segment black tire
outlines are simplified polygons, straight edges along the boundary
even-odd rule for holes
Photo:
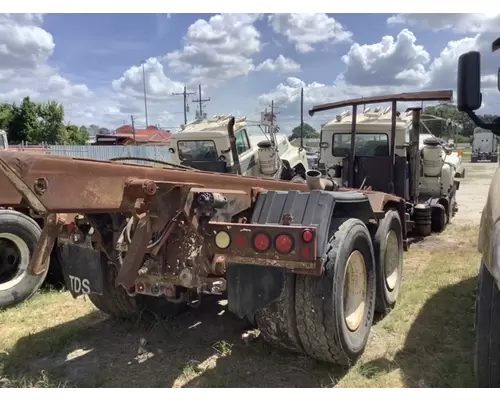
[[[448,218],[446,210],[444,206],[440,204],[437,204],[432,206],[431,226],[431,230],[438,233],[443,231],[448,221]]]
[[[476,298],[475,333],[475,370],[478,387],[489,388],[500,388],[500,292],[493,277],[483,263],[481,263],[478,279]]]
[[[170,302],[165,299],[141,295],[129,296],[122,286],[116,287],[115,282],[117,274],[117,269],[115,265],[106,261],[105,256],[102,256],[103,276],[103,295],[91,293],[88,296],[91,302],[101,311],[113,317],[127,319],[140,317],[143,313],[150,313],[163,318],[176,316],[187,308],[187,304],[184,303],[178,304]]]
[[[330,240],[327,254],[325,275],[320,277],[300,275],[296,275],[296,294],[295,305],[298,333],[305,352],[314,358],[337,364],[351,366],[363,352],[367,343],[373,321],[375,304],[376,278],[374,253],[369,231],[362,221],[355,219],[349,219],[343,222]],[[357,329],[353,331],[348,329],[344,316],[344,286],[346,274],[346,265],[350,256],[356,249],[364,260],[366,276],[366,289],[362,319]]]
[[[12,210],[0,210],[0,237],[5,245],[10,246],[9,253],[0,250],[0,288],[0,308],[4,308],[16,305],[28,299],[35,294],[44,281],[49,269],[48,267],[42,274],[35,276],[27,274],[26,269],[35,250],[41,234],[41,229],[35,221],[29,217],[19,212]],[[11,262],[8,267],[3,261],[7,262],[7,257],[18,257],[15,268]],[[25,272],[19,271],[19,268],[23,269]]]
[[[295,284],[296,278],[295,274],[286,273],[284,287],[279,298],[274,302],[256,313],[256,318],[257,326],[260,331],[263,338],[273,346],[297,352],[303,352],[303,348],[298,334],[295,311]]]
[[[498,155],[493,155],[495,156],[491,156],[490,161],[493,163],[497,163],[498,161]]]
[[[385,313],[394,307],[399,296],[402,281],[403,267],[403,247],[402,224],[398,212],[394,210],[389,210],[381,221],[373,239],[373,245],[376,263],[377,284],[376,299],[376,311],[380,313]],[[389,241],[389,250],[395,246],[397,249],[397,254],[387,254]],[[392,272],[388,278],[387,274],[388,272],[386,267],[388,264]],[[397,274],[393,277],[392,273]]]
[[[471,163],[477,163],[478,159],[477,160],[477,156],[471,156]]]
[[[51,254],[50,265],[48,273],[45,280],[45,286],[49,285],[57,289],[61,289],[65,288],[65,284],[63,272],[61,253],[60,246],[56,243]]]

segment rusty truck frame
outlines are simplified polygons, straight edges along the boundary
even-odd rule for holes
[[[33,154],[0,152],[0,187],[5,188],[1,195],[24,204],[45,217],[43,231],[26,272],[32,275],[42,274],[47,268],[51,252],[59,232],[76,213],[81,216],[71,221],[73,240],[62,244],[63,275],[73,296],[87,295],[96,307],[114,317],[128,317],[146,309],[162,315],[175,315],[188,306],[196,306],[205,294],[227,296],[229,311],[256,324],[265,340],[279,347],[307,354],[313,358],[350,366],[364,351],[376,311],[385,312],[394,307],[400,291],[405,246],[409,229],[405,200],[392,193],[338,187],[315,171],[307,171],[307,183],[281,181],[177,168],[163,169],[140,165]]]

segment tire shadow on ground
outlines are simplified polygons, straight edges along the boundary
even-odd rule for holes
[[[400,368],[405,385],[409,387],[476,387],[473,368],[474,322],[475,306],[476,278],[471,278],[454,285],[447,286],[431,297],[420,311],[407,336],[403,347],[392,360],[381,358],[367,362],[360,366],[360,371],[365,377],[370,378],[377,374],[390,372]]]
[[[50,382],[47,386],[112,387],[305,387],[332,386],[348,371],[337,367],[315,361],[306,356],[278,350],[270,346],[260,338],[250,341],[243,340],[241,334],[252,327],[229,312],[214,299],[205,301],[199,308],[188,311],[174,321],[146,318],[132,322],[113,320],[96,311],[84,317],[20,339],[9,354],[0,355],[0,366],[4,366],[0,374],[14,386],[16,382],[39,379],[41,371]]]

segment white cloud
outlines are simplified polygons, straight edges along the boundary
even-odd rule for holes
[[[449,30],[455,33],[467,34],[467,36],[457,40],[450,41],[437,57],[431,63],[428,70],[428,87],[456,88],[457,66],[459,55],[472,50],[479,51],[482,57],[481,67],[483,78],[483,89],[486,91],[496,84],[490,77],[495,74],[499,64],[498,58],[491,54],[491,44],[500,34],[500,13],[482,14],[469,14],[400,14],[390,17],[387,21],[388,25],[405,24],[411,26],[423,27],[435,31]]]
[[[54,50],[55,45],[51,34],[43,29],[39,26],[43,20],[42,15],[38,14],[4,14],[0,16],[0,70],[33,69],[46,62]]]
[[[260,51],[261,47],[260,34],[253,24],[261,16],[257,14],[223,14],[213,16],[209,20],[199,19],[190,26],[184,39],[184,48],[167,54],[165,58],[169,67],[176,72],[189,74],[192,82],[198,82],[202,80],[209,84],[217,84],[235,77],[247,74],[254,69],[252,57]]]
[[[391,86],[387,87],[377,86],[373,86],[369,87],[360,85],[355,85],[348,83],[341,78],[339,78],[331,85],[315,82],[307,83],[296,77],[290,77],[269,92],[259,96],[259,103],[262,105],[268,105],[273,99],[277,106],[285,109],[300,104],[300,89],[304,88],[304,103],[306,107],[337,101],[349,98],[353,98],[371,96],[394,93],[407,90],[409,86]]]
[[[467,13],[434,13],[414,13],[412,14],[399,14],[389,17],[387,21],[388,25],[405,25],[430,29],[437,31],[449,29],[459,33],[476,33],[492,31],[499,31],[500,13],[483,14]]]
[[[299,64],[293,60],[289,58],[287,58],[280,54],[275,60],[269,58],[264,61],[258,65],[255,69],[257,71],[266,71],[278,73],[286,73],[299,72],[301,68]]]
[[[353,44],[347,54],[341,58],[347,67],[343,75],[346,82],[363,86],[388,86],[402,84],[411,84],[418,85],[424,83],[426,73],[425,66],[430,62],[430,56],[423,46],[415,44],[417,39],[411,31],[404,29],[395,38],[391,36],[384,36],[380,42],[373,44],[367,44],[361,45],[357,43]]]
[[[112,86],[115,91],[138,98],[143,98],[144,94],[144,77],[146,82],[146,90],[148,99],[155,100],[163,100],[167,97],[171,96],[173,92],[179,92],[183,91],[183,84],[172,80],[165,76],[163,65],[159,61],[157,58],[152,57],[147,60],[144,65],[144,76],[143,78],[143,69],[142,65],[130,67],[120,78],[112,81]]]
[[[55,46],[52,35],[41,27],[43,20],[43,14],[1,14],[0,19],[0,102],[10,103],[15,102],[19,104],[25,96],[29,96],[32,100],[39,101],[56,100],[64,103],[67,116],[72,115],[84,109],[86,104],[91,104],[95,99],[91,90],[85,84],[76,84],[59,74],[57,70],[49,65],[48,61],[54,50]]]
[[[457,66],[459,55],[478,48],[478,42],[479,36],[478,36],[466,38],[454,41],[450,41],[440,54],[431,64],[429,70],[429,85],[434,87],[438,86],[445,87],[456,87],[457,77]]]
[[[268,17],[269,22],[275,32],[284,36],[292,43],[296,45],[296,50],[301,53],[307,53],[313,51],[315,45],[322,43],[336,43],[349,41],[352,36],[352,32],[345,30],[343,26],[333,18],[329,17],[323,13],[314,14],[303,13],[299,14],[273,14]]]
[[[65,121],[79,124],[101,124],[113,129],[124,122],[129,123],[131,114],[136,114],[138,127],[145,124],[143,94],[142,66],[132,66],[118,79],[112,82],[108,88],[102,88],[96,94],[85,85],[72,82],[48,64],[55,47],[52,35],[41,27],[43,16],[39,14],[1,14],[0,19],[0,103],[20,103],[24,97],[28,96],[35,101],[57,100],[65,105]],[[150,58],[145,65],[148,96],[148,106],[149,122],[164,125],[173,125],[174,115],[166,111],[161,101],[171,97],[171,92],[183,91],[183,85],[166,77],[162,66],[156,58]]]

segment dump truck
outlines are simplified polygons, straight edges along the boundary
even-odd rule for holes
[[[475,354],[474,361],[478,387],[500,387],[500,326],[498,322],[500,318],[500,217],[499,199],[500,193],[500,169],[497,168],[490,184],[487,201],[481,215],[481,220],[479,230],[478,247],[481,257],[476,294],[475,319]],[[475,50],[460,55],[458,62],[457,93],[457,109],[467,114],[476,125],[484,130],[489,131],[496,136],[500,136],[500,121],[499,117],[488,123],[484,121],[474,112],[482,106],[481,81],[481,54]],[[500,37],[492,43],[492,51],[494,52],[500,49]],[[500,79],[497,86],[500,90]]]
[[[144,311],[153,311],[160,316],[175,316],[189,307],[197,307],[206,295],[227,297],[229,311],[255,324],[266,341],[280,348],[306,354],[315,359],[342,365],[352,365],[363,352],[367,343],[375,312],[388,313],[396,303],[400,292],[404,252],[408,245],[408,236],[415,222],[410,220],[405,199],[391,192],[342,187],[329,177],[316,170],[306,171],[306,180],[288,181],[195,170],[188,166],[165,168],[37,154],[0,152],[0,184],[45,218],[43,230],[27,269],[29,276],[39,276],[46,271],[53,246],[61,229],[68,229],[70,240],[61,245],[64,278],[73,297],[86,295],[95,306],[108,315],[125,318],[136,316]],[[229,142],[235,144],[233,117],[228,125]],[[423,99],[443,98],[451,94],[442,92],[423,95]],[[414,120],[412,132],[418,131],[418,123]],[[80,216],[70,222],[70,214]],[[427,213],[422,223],[430,222]]]

